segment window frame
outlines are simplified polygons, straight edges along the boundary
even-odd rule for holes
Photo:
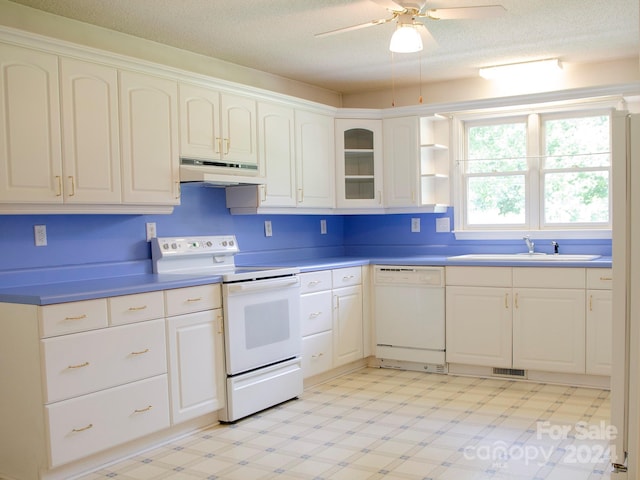
[[[555,105],[533,105],[513,109],[505,108],[490,110],[451,113],[452,121],[452,203],[455,213],[454,217],[455,223],[454,233],[457,239],[520,239],[524,235],[529,235],[533,238],[577,239],[582,238],[611,238],[612,206],[611,184],[612,178],[612,168],[611,147],[612,141],[611,120],[616,105],[611,101],[599,102],[588,101]],[[609,222],[605,224],[583,223],[578,224],[550,223],[544,221],[544,189],[543,178],[547,171],[542,169],[544,141],[542,129],[544,120],[560,118],[577,118],[583,116],[595,116],[604,114],[609,116],[609,167]],[[495,224],[487,225],[468,225],[466,210],[468,176],[465,170],[465,164],[467,157],[467,126],[486,125],[514,121],[519,118],[526,118],[527,173],[525,175],[525,206],[526,212],[524,225],[505,225]]]

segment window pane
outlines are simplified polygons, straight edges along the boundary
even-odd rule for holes
[[[467,224],[472,225],[524,224],[526,219],[525,212],[525,175],[510,175],[505,176],[471,177],[467,179]]]
[[[610,165],[609,115],[596,116],[548,120],[544,122],[545,144],[546,155],[559,157],[557,158],[547,158],[545,164],[546,169],[585,167],[597,167]]]
[[[525,171],[527,167],[526,157],[526,123],[506,123],[503,124],[470,126],[467,131],[467,160],[467,172],[472,173],[504,172],[515,171]]]
[[[544,186],[544,217],[546,223],[574,223],[609,222],[609,171],[597,172],[549,173],[545,175]]]

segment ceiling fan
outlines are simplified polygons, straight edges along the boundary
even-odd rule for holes
[[[417,19],[442,20],[493,18],[504,15],[506,11],[502,5],[492,5],[461,7],[438,8],[430,9],[426,8],[427,1],[403,0],[373,0],[391,12],[391,17],[379,19],[364,23],[316,34],[315,37],[322,37],[382,24],[397,21],[397,28],[392,37],[389,49],[394,52],[405,53],[414,52],[422,50],[422,39],[416,27],[423,27],[428,32],[423,22]]]

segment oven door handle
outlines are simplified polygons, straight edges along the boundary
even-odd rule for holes
[[[297,285],[299,285],[299,280],[297,276],[259,281],[250,281],[227,285],[227,290],[229,294],[270,290]]]

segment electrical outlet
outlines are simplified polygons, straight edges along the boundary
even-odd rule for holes
[[[443,233],[450,232],[451,228],[450,227],[450,218],[448,217],[443,217],[439,218],[436,218],[436,232],[439,233]]]
[[[146,223],[146,241],[148,242],[150,241],[157,236],[156,223],[154,222],[150,222]]]
[[[34,240],[36,246],[47,246],[47,240],[46,225],[34,225]]]
[[[411,221],[411,232],[416,233],[420,232],[420,218],[412,218]]]
[[[326,219],[321,219],[320,222],[320,233],[324,235],[327,234],[327,224]]]
[[[271,221],[267,220],[265,220],[264,224],[265,236],[267,237],[271,237],[273,233],[272,230],[272,225]]]

